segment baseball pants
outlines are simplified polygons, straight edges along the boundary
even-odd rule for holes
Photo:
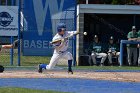
[[[49,65],[46,66],[46,69],[51,70],[49,69],[53,69],[59,60],[59,59],[63,58],[62,59],[72,60],[73,58],[71,53],[66,51],[67,52],[61,53],[54,53],[50,61]]]
[[[109,63],[112,64],[112,58],[113,56],[117,56],[118,57],[118,61],[120,64],[120,52],[115,53],[117,54],[112,53],[108,53],[108,55]]]
[[[105,53],[95,53],[95,52],[91,54],[91,58],[92,58],[94,64],[96,64],[96,60],[97,56],[99,58],[101,58],[101,64],[103,64],[107,57],[107,54]]]
[[[128,60],[128,64],[131,65],[132,65],[132,61],[131,60],[133,54],[133,64],[136,65],[137,59],[137,48],[128,48],[127,46],[127,50]]]

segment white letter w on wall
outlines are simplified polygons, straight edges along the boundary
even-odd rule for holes
[[[54,14],[62,11],[64,0],[61,0],[60,8],[58,10],[58,2],[57,1],[59,0],[45,0],[47,1],[43,3],[45,3],[45,7],[43,7],[43,5],[42,0],[33,0],[34,9],[35,13],[36,20],[38,32],[39,37],[40,36],[42,36],[45,22],[46,17],[47,13],[47,9],[50,9],[50,16],[52,17]],[[52,23],[49,23],[53,25],[53,20],[51,18],[51,21]]]

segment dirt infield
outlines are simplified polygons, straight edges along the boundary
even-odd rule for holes
[[[120,81],[129,82],[140,82],[139,76],[140,78],[140,73],[138,72],[98,72],[90,71],[92,72],[88,71],[90,72],[86,71],[75,71],[74,74],[69,74],[65,71],[67,70],[60,70],[58,71],[44,71],[43,73],[39,73],[36,71],[6,71],[2,73],[0,73],[0,78],[73,78],[88,79],[104,80]]]

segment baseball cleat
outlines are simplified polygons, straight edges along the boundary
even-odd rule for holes
[[[73,71],[72,70],[68,70],[68,74],[71,73],[69,74],[73,74]]]
[[[132,66],[132,63],[127,64],[130,66]]]
[[[101,67],[105,65],[103,64],[102,62],[100,65]]]
[[[40,63],[38,66],[38,72],[41,73],[42,73],[42,68]]]

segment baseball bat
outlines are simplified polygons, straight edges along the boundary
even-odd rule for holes
[[[77,32],[73,34],[64,38],[65,39],[67,39],[73,37],[75,35],[77,35],[81,33],[79,32]],[[59,40],[55,40],[49,43],[52,44],[57,43],[62,41],[62,39],[57,39]],[[87,35],[87,33],[86,32],[82,33],[82,34]]]

